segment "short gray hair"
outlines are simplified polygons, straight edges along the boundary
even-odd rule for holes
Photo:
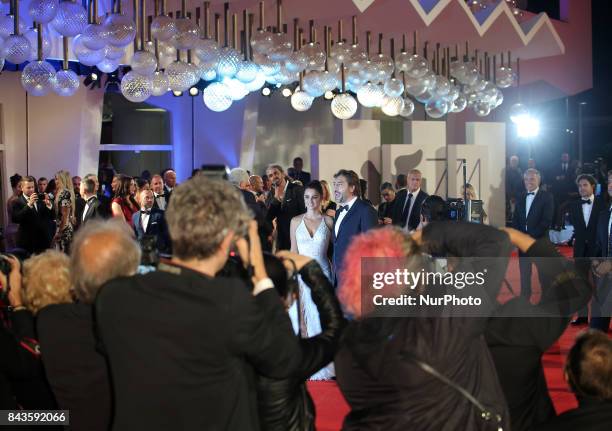
[[[139,245],[133,237],[133,233],[125,221],[121,219],[110,219],[105,221],[93,220],[88,222],[80,229],[75,236],[71,251],[71,275],[75,296],[81,303],[93,303],[99,288],[106,282],[118,277],[136,274],[141,258],[141,250]]]
[[[247,171],[243,169],[238,167],[231,170],[228,179],[231,184],[237,187],[239,187],[241,183],[250,183],[249,178]]]
[[[528,169],[524,171],[523,177],[525,177],[529,174],[533,174],[535,175],[539,178],[541,178],[541,174],[540,173],[537,169],[533,168],[528,168]]]
[[[205,259],[216,253],[226,235],[231,231],[239,235],[246,235],[248,223],[251,218],[250,214],[239,191],[226,181],[208,179],[203,176],[195,176],[179,186],[174,190],[166,212],[166,218],[172,242],[173,254],[180,259]]]

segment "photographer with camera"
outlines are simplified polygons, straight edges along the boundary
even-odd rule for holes
[[[259,429],[255,388],[255,374],[284,379],[294,372],[301,360],[300,348],[289,319],[266,272],[255,221],[251,221],[243,200],[237,190],[227,182],[197,176],[174,188],[166,215],[173,247],[173,258],[169,263],[160,265],[157,271],[111,281],[100,290],[95,305],[98,333],[109,360],[115,402],[113,431],[145,429],[149,431],[175,429],[216,429],[247,431]],[[248,251],[249,269],[254,288],[251,293],[241,278],[215,277],[225,265],[234,246]]]
[[[52,203],[47,193],[35,193],[36,183],[35,177],[27,176],[22,179],[21,188],[23,194],[16,200],[13,206],[12,217],[13,222],[19,224],[17,236],[17,247],[21,248],[27,251],[31,254],[38,253],[50,248],[52,239],[54,233],[51,228],[53,225],[53,218]]]

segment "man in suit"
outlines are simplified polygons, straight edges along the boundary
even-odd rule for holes
[[[414,169],[407,174],[407,188],[398,192],[396,196],[396,203],[394,207],[393,218],[393,224],[409,232],[415,230],[418,226],[420,222],[420,218],[421,206],[428,194],[421,190],[422,176],[421,171]]]
[[[165,193],[167,204],[171,198],[172,191],[177,185],[176,181],[177,175],[176,177],[176,172],[172,169],[166,169],[162,174],[164,186],[164,195]]]
[[[281,380],[292,375],[301,361],[300,348],[289,318],[266,271],[257,233],[256,223],[251,221],[239,193],[228,182],[211,180],[197,175],[175,189],[166,214],[173,245],[173,261],[160,265],[155,272],[116,279],[103,286],[96,299],[95,310],[99,337],[108,358],[112,377],[115,406],[113,429],[117,431],[139,429],[153,431],[175,429],[178,422],[184,430],[259,431],[255,379],[256,373]],[[227,263],[230,252],[236,247],[244,263],[253,267],[251,279],[215,276]],[[246,283],[253,283],[252,292]]]
[[[164,183],[161,175],[154,175],[151,179],[151,191],[152,189],[154,199],[153,208],[156,208],[165,211],[167,204],[167,197],[164,190]]]
[[[38,193],[45,193],[46,189],[48,185],[48,179],[45,177],[40,177],[37,182],[37,189]]]
[[[393,211],[395,204],[396,193],[391,183],[386,182],[381,185],[380,189],[381,195],[383,201],[378,207],[378,223],[381,225],[388,225],[392,224]]]
[[[377,212],[373,207],[360,199],[359,178],[355,171],[342,169],[335,174],[333,183],[335,200],[338,206],[334,222],[333,234],[332,238],[333,244],[333,255],[332,262],[334,277],[334,286],[339,286],[342,273],[342,267],[346,251],[353,237],[359,234],[377,226]]]
[[[582,174],[577,178],[576,182],[580,196],[580,200],[572,201],[569,205],[569,213],[570,221],[574,229],[573,257],[577,268],[584,277],[588,280],[591,267],[591,262],[592,258],[597,256],[597,252],[596,237],[599,215],[604,209],[604,204],[600,199],[596,199],[594,194],[596,185],[596,181],[594,177],[586,174]],[[586,307],[579,311],[577,319],[571,322],[575,325],[580,324],[586,324],[588,320],[588,310]]]
[[[164,211],[157,208],[153,208],[153,192],[144,188],[140,193],[141,210],[132,215],[132,220],[137,241],[141,242],[145,236],[152,236],[156,238],[157,250],[162,253],[167,253],[170,248],[170,242],[164,214]]]
[[[241,168],[233,168],[230,172],[228,179],[232,185],[239,190],[247,206],[251,211],[258,225],[258,231],[263,251],[272,252],[272,244],[271,237],[273,229],[271,223],[267,221],[266,216],[267,211],[265,201],[256,197],[255,193],[250,190],[250,181],[248,172]]]
[[[597,256],[602,257],[602,261],[594,261],[593,266],[593,271],[597,278],[597,288],[591,303],[591,318],[590,327],[596,329],[607,332],[609,328],[612,312],[612,206],[601,212],[599,216],[596,236]],[[607,191],[608,195],[612,200],[612,171],[608,171],[608,176]]]
[[[269,165],[266,171],[267,175],[272,182],[273,188],[270,192],[266,204],[268,210],[266,217],[268,222],[271,223],[276,219],[276,229],[277,233],[276,246],[276,250],[291,250],[290,230],[290,226],[292,218],[306,212],[304,197],[304,187],[292,182],[286,177],[282,167],[279,165]]]
[[[512,224],[514,228],[531,236],[536,239],[547,237],[549,229],[553,220],[554,210],[554,204],[552,196],[548,193],[540,189],[541,179],[539,171],[530,167],[525,172],[523,176],[526,192],[523,192],[517,201]],[[519,260],[521,287],[521,296],[529,300],[531,296],[531,286],[532,260],[528,259],[522,252],[519,252]]]
[[[96,194],[96,182],[90,177],[85,177],[80,186],[80,193],[85,203],[82,207],[77,207],[76,211],[77,229],[90,220],[98,218],[104,218],[102,206],[98,197]]]
[[[12,221],[19,225],[17,236],[17,247],[21,248],[32,254],[42,252],[50,247],[53,234],[51,228],[54,217],[53,218],[52,204],[47,194],[40,194],[35,192],[36,186],[36,179],[31,176],[27,176],[22,179],[21,187],[23,194],[14,202],[12,214]]]
[[[309,172],[303,171],[303,159],[300,157],[296,157],[293,161],[294,174],[293,177],[295,181],[300,181],[305,188],[311,181],[311,175]]]

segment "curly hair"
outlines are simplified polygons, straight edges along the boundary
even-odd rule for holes
[[[181,184],[174,190],[166,212],[166,217],[173,247],[173,254],[180,259],[204,259],[213,255],[218,249],[228,232],[232,231],[238,235],[245,235],[248,222],[252,217],[237,189],[228,182],[208,179],[203,176],[196,176]]]
[[[54,250],[48,250],[43,253],[32,257],[25,261],[23,265],[23,294],[25,304],[30,311],[35,314],[41,309],[48,305],[62,303],[69,303],[73,302],[71,293],[72,289],[69,266],[70,262],[69,257],[64,253]]]

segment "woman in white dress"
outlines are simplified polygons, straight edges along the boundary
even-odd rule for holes
[[[312,258],[318,262],[326,276],[331,280],[331,266],[327,254],[333,223],[333,219],[329,216],[322,214],[321,205],[323,193],[320,181],[313,181],[305,187],[304,194],[306,213],[293,218],[290,227],[291,251]],[[318,311],[311,297],[310,289],[299,279],[299,301],[295,302],[289,311],[295,332],[305,339],[321,333],[321,326]],[[329,365],[311,376],[310,380],[327,380],[334,377],[333,364]]]

